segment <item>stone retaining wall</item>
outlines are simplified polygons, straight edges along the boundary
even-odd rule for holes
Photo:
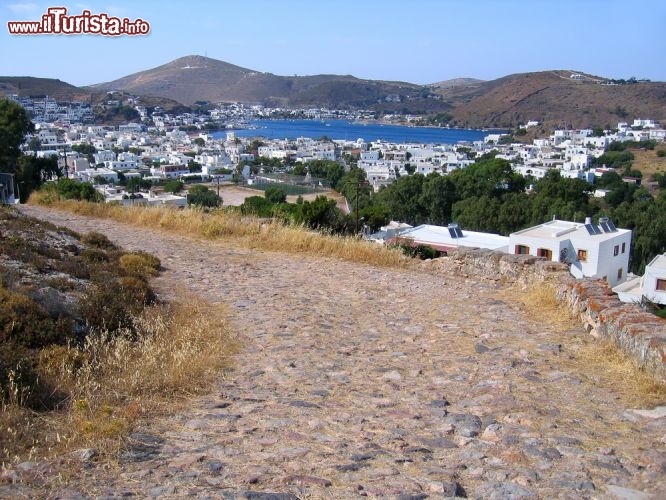
[[[594,337],[609,339],[635,359],[640,366],[651,372],[661,381],[666,383],[666,321],[641,309],[638,305],[621,302],[603,279],[575,279],[570,275],[567,265],[528,255],[512,255],[486,250],[460,248],[437,260],[437,266],[455,273],[509,283],[529,284],[535,281],[547,281],[555,286],[559,302],[569,308],[581,321],[585,329]]]

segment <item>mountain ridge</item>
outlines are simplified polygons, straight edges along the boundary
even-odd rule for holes
[[[80,88],[61,82],[60,95],[104,96],[107,91],[123,91],[139,96],[165,99],[188,106],[200,103],[238,102],[276,107],[325,107],[339,109],[370,109],[380,114],[444,115],[449,126],[479,128],[514,128],[531,120],[539,121],[546,128],[564,127],[568,128],[613,127],[619,122],[638,117],[666,121],[666,82],[630,81],[604,85],[606,78],[574,70],[552,70],[514,74],[487,81],[471,78],[456,78],[427,85],[396,81],[365,80],[349,75],[326,74],[302,76],[282,76],[254,70],[203,56],[192,55],[179,58],[157,67],[134,73],[112,81]],[[18,77],[0,77],[0,93],[26,93]],[[43,86],[52,92],[40,92],[53,95],[57,80],[47,79]],[[32,78],[29,87],[37,93],[38,86]]]

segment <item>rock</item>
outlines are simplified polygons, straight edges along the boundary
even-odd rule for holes
[[[90,448],[86,449],[82,449],[72,452],[72,456],[77,458],[83,462],[87,462],[93,459],[97,454],[97,450]]]
[[[651,496],[640,491],[614,485],[607,485],[606,489],[611,498],[618,500],[648,500]]]
[[[281,493],[259,492],[246,491],[246,492],[241,493],[241,498],[249,500],[298,500],[298,497],[289,493]]]
[[[464,437],[474,437],[478,435],[481,429],[481,420],[476,415],[470,414],[450,414],[446,417],[446,421],[450,423],[454,426],[456,435],[457,434]]]
[[[493,442],[497,442],[500,440],[503,427],[501,424],[494,423],[487,426],[484,430],[480,437],[484,440]]]
[[[289,476],[284,479],[285,484],[293,484],[303,486],[313,486],[328,487],[332,486],[332,482],[327,479],[312,476],[300,475],[293,476]]]
[[[652,419],[657,419],[661,418],[666,417],[666,406],[659,406],[651,410],[637,409],[626,410],[639,416]]]
[[[456,497],[459,491],[459,486],[457,482],[453,481],[433,481],[427,484],[427,490],[431,493],[435,493],[444,497]]]
[[[289,406],[304,408],[317,408],[317,409],[321,408],[321,406],[315,403],[307,402],[309,401],[297,400],[293,400],[289,402]]]
[[[510,482],[490,482],[482,484],[475,492],[474,498],[489,500],[534,500],[538,499],[538,495],[529,489]]]

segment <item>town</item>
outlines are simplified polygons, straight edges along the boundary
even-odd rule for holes
[[[548,137],[535,138],[530,144],[515,140],[540,124],[530,120],[512,133],[488,133],[482,141],[454,144],[395,143],[380,141],[319,139],[306,137],[274,140],[236,136],[235,129],[246,127],[251,119],[292,117],[314,119],[372,120],[373,112],[318,109],[291,110],[234,104],[219,105],[202,114],[169,115],[159,108],[148,111],[136,97],[117,96],[109,92],[105,106],[130,105],[141,119],[138,123],[124,123],[116,127],[90,124],[92,111],[87,105],[57,102],[47,97],[39,100],[10,96],[30,113],[36,125],[35,134],[25,140],[24,153],[41,158],[57,157],[60,170],[73,180],[92,184],[108,203],[188,206],[188,197],[159,188],[168,180],[177,180],[218,186],[233,183],[250,187],[254,184],[297,182],[305,185],[325,187],[326,179],[313,178],[303,166],[315,160],[337,162],[349,169],[350,165],[363,170],[366,184],[376,193],[402,176],[439,174],[446,175],[474,164],[478,158],[491,156],[511,162],[512,170],[528,179],[528,191],[534,182],[557,170],[562,178],[579,179],[593,185],[602,175],[615,169],[597,161],[605,155],[612,144],[652,144],[665,142],[666,130],[655,120],[638,118],[631,123],[621,121],[614,130],[554,130]],[[457,247],[489,248],[507,253],[528,254],[570,264],[574,277],[604,278],[626,302],[639,302],[647,298],[657,304],[666,304],[666,274],[663,270],[666,256],[657,255],[645,269],[646,280],[629,272],[629,260],[632,231],[616,228],[609,219],[570,221],[557,220],[554,213],[554,220],[504,236],[459,228],[453,223],[446,227],[423,224],[413,227],[403,221],[394,222],[376,231],[364,224],[364,237],[383,243],[408,239],[412,245],[426,245],[443,253]],[[415,117],[392,115],[384,118],[389,122],[410,123]],[[643,179],[624,174],[623,182],[640,185]],[[609,190],[595,187],[593,197],[604,197]],[[347,213],[353,212],[353,199],[340,206]],[[645,182],[644,187],[652,191],[658,190],[658,182]],[[14,201],[21,193],[8,192],[5,201]],[[297,170],[307,174],[297,181],[290,174]],[[210,129],[223,129],[223,133],[214,134]],[[151,186],[141,193],[137,186]]]

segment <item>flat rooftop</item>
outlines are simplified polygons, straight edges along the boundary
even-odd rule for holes
[[[596,222],[592,224],[599,232],[596,234],[589,233],[585,223],[581,223],[559,220],[553,220],[548,222],[519,231],[512,233],[512,236],[523,236],[531,238],[544,239],[569,239],[573,237],[578,238],[588,238],[603,241],[624,233],[629,232],[629,230],[616,228],[616,231],[608,232],[604,231]]]
[[[657,255],[648,265],[651,269],[662,270],[666,270],[666,254],[661,254],[663,255]]]
[[[460,246],[474,248],[482,248],[494,250],[504,249],[508,247],[509,242],[509,238],[495,234],[462,230],[462,237],[452,237],[448,227],[444,226],[422,225],[402,231],[397,235],[401,238],[408,238],[413,239],[415,243],[426,244],[438,248],[452,248]]]

